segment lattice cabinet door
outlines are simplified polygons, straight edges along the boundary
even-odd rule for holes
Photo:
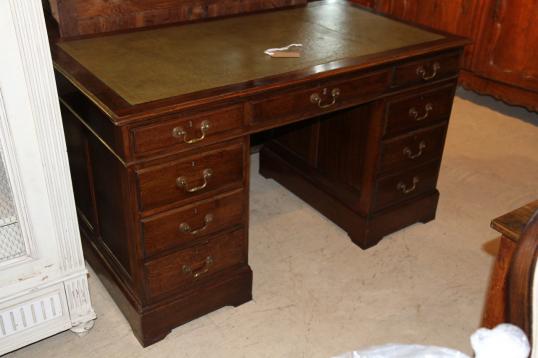
[[[3,152],[0,155],[0,264],[8,264],[12,261],[28,255],[29,249],[25,240],[17,212],[13,196],[12,187],[5,163]]]

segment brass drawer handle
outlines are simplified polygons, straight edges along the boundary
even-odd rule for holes
[[[432,73],[428,76],[427,71],[423,65],[419,66],[416,70],[417,75],[421,76],[422,79],[427,81],[432,79],[436,77],[441,67],[439,62],[435,62],[432,66]]]
[[[192,235],[196,235],[206,230],[209,225],[213,220],[214,218],[213,214],[210,213],[204,216],[204,225],[201,227],[197,229],[193,230],[188,223],[184,222],[180,224],[179,228],[181,232],[185,233],[189,233]]]
[[[426,143],[423,141],[422,140],[419,144],[418,151],[417,153],[413,154],[411,149],[409,147],[405,147],[403,150],[403,154],[408,158],[412,160],[421,157],[423,153],[423,151],[426,147]]]
[[[173,136],[177,138],[181,138],[185,144],[193,144],[202,140],[205,139],[207,132],[210,127],[210,122],[206,120],[205,119],[202,123],[201,121],[200,128],[201,136],[197,138],[195,138],[188,140],[187,137],[187,132],[181,127],[177,127],[173,128],[172,133]]]
[[[404,194],[408,194],[416,190],[417,184],[419,183],[419,179],[416,175],[414,178],[413,176],[413,184],[411,187],[407,187],[407,185],[403,182],[399,182],[397,185],[397,190],[401,191]]]
[[[193,193],[201,190],[207,187],[209,178],[211,178],[214,172],[210,169],[204,169],[203,173],[203,177],[204,183],[201,185],[196,187],[190,188],[188,188],[188,183],[186,178],[184,177],[178,177],[176,180],[176,185],[180,188],[181,188],[190,193]]]
[[[409,116],[413,118],[417,121],[421,121],[429,117],[430,112],[433,110],[433,104],[431,103],[427,103],[424,108],[425,112],[422,116],[419,115],[419,111],[414,107],[412,107],[409,111]]]
[[[336,104],[337,96],[338,98],[340,94],[340,90],[339,88],[335,88],[331,91],[332,101],[332,102],[326,104],[322,104],[322,96],[327,96],[327,88],[322,89],[322,95],[317,93],[311,94],[310,99],[311,103],[316,104],[319,108],[323,109],[331,107],[335,104]]]
[[[182,267],[182,272],[185,274],[190,274],[196,279],[200,277],[202,275],[208,272],[210,267],[213,263],[214,261],[212,257],[208,255],[204,261],[204,265],[199,270],[193,271],[192,267],[188,265],[184,264]]]

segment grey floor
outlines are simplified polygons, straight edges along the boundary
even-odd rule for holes
[[[498,241],[496,232],[489,228],[490,219],[538,198],[538,115],[519,108],[510,107],[491,99],[460,90],[455,101],[439,183],[441,197],[436,220],[427,224],[417,224],[391,235],[374,248],[363,251],[352,244],[344,232],[279,185],[256,174],[257,156],[253,156],[251,198],[250,262],[254,272],[254,300],[237,308],[227,307],[175,329],[166,339],[146,349],[142,349],[131,333],[129,326],[94,274],[90,278],[92,298],[98,317],[94,329],[82,339],[67,331],[15,352],[8,357],[269,357],[327,357],[363,347],[391,342],[414,343],[447,346],[470,354],[469,336],[479,325],[488,278]]]

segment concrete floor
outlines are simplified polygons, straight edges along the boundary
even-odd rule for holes
[[[263,179],[256,173],[257,157],[253,157],[251,199],[250,262],[254,272],[254,300],[237,308],[224,308],[176,329],[164,340],[143,350],[132,334],[128,324],[94,275],[90,277],[92,298],[98,318],[92,331],[83,338],[65,332],[12,353],[9,357],[236,357],[327,357],[366,346],[395,342],[447,346],[470,354],[469,336],[479,325],[488,278],[497,244],[497,233],[489,228],[490,219],[538,198],[538,115],[460,90],[449,129],[445,154],[438,186],[441,193],[437,219],[427,224],[418,224],[391,235],[374,248],[364,251],[353,245],[343,231],[273,181]]]

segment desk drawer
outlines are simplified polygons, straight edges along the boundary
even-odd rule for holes
[[[406,172],[388,176],[378,180],[376,184],[376,196],[374,201],[373,210],[378,210],[393,204],[433,191],[436,186],[439,171],[440,161],[435,161],[430,163],[411,169]]]
[[[415,165],[440,157],[442,153],[445,140],[447,125],[445,123],[422,130],[416,131],[409,135],[403,136],[388,140],[385,140],[382,144],[381,156],[379,170],[380,173],[403,169],[408,166]]]
[[[385,138],[404,133],[422,127],[429,126],[437,122],[447,120],[450,114],[455,90],[455,83],[450,85],[435,89],[430,91],[417,93],[397,98],[388,102],[386,112]]]
[[[243,228],[236,231],[215,237],[199,245],[188,248],[149,262],[145,264],[146,279],[149,296],[153,298],[169,292],[188,284],[192,284],[204,279],[218,272],[234,266],[247,263],[247,251],[246,238]]]
[[[389,71],[387,70],[346,80],[336,81],[329,81],[313,83],[305,88],[285,92],[272,96],[259,96],[249,103],[251,115],[250,122],[254,124],[265,122],[276,122],[309,117],[347,106],[363,102],[369,98],[373,98],[383,93],[388,86],[389,76]]]
[[[217,191],[224,191],[239,187],[243,185],[245,146],[241,141],[185,158],[146,168],[137,171],[137,175],[139,191],[139,205],[141,210],[147,210],[173,203],[177,203],[186,200],[209,196]]]
[[[167,249],[179,246],[188,242],[220,231],[241,224],[245,213],[245,196],[243,191],[225,194],[205,201],[195,203],[188,207],[171,211],[146,219],[142,221],[143,243],[146,255],[150,256]]]
[[[427,83],[457,75],[459,71],[460,63],[460,54],[450,54],[448,55],[431,58],[400,65],[396,67],[392,81],[392,86],[399,87],[414,85],[414,84]]]
[[[200,144],[204,145],[208,143],[214,142],[227,134],[238,130],[242,127],[243,113],[243,107],[239,105],[234,106],[190,116],[182,116],[178,115],[168,120],[159,121],[159,123],[147,125],[131,129],[132,146],[135,154],[141,154],[152,153],[167,149],[180,149],[193,147]]]

